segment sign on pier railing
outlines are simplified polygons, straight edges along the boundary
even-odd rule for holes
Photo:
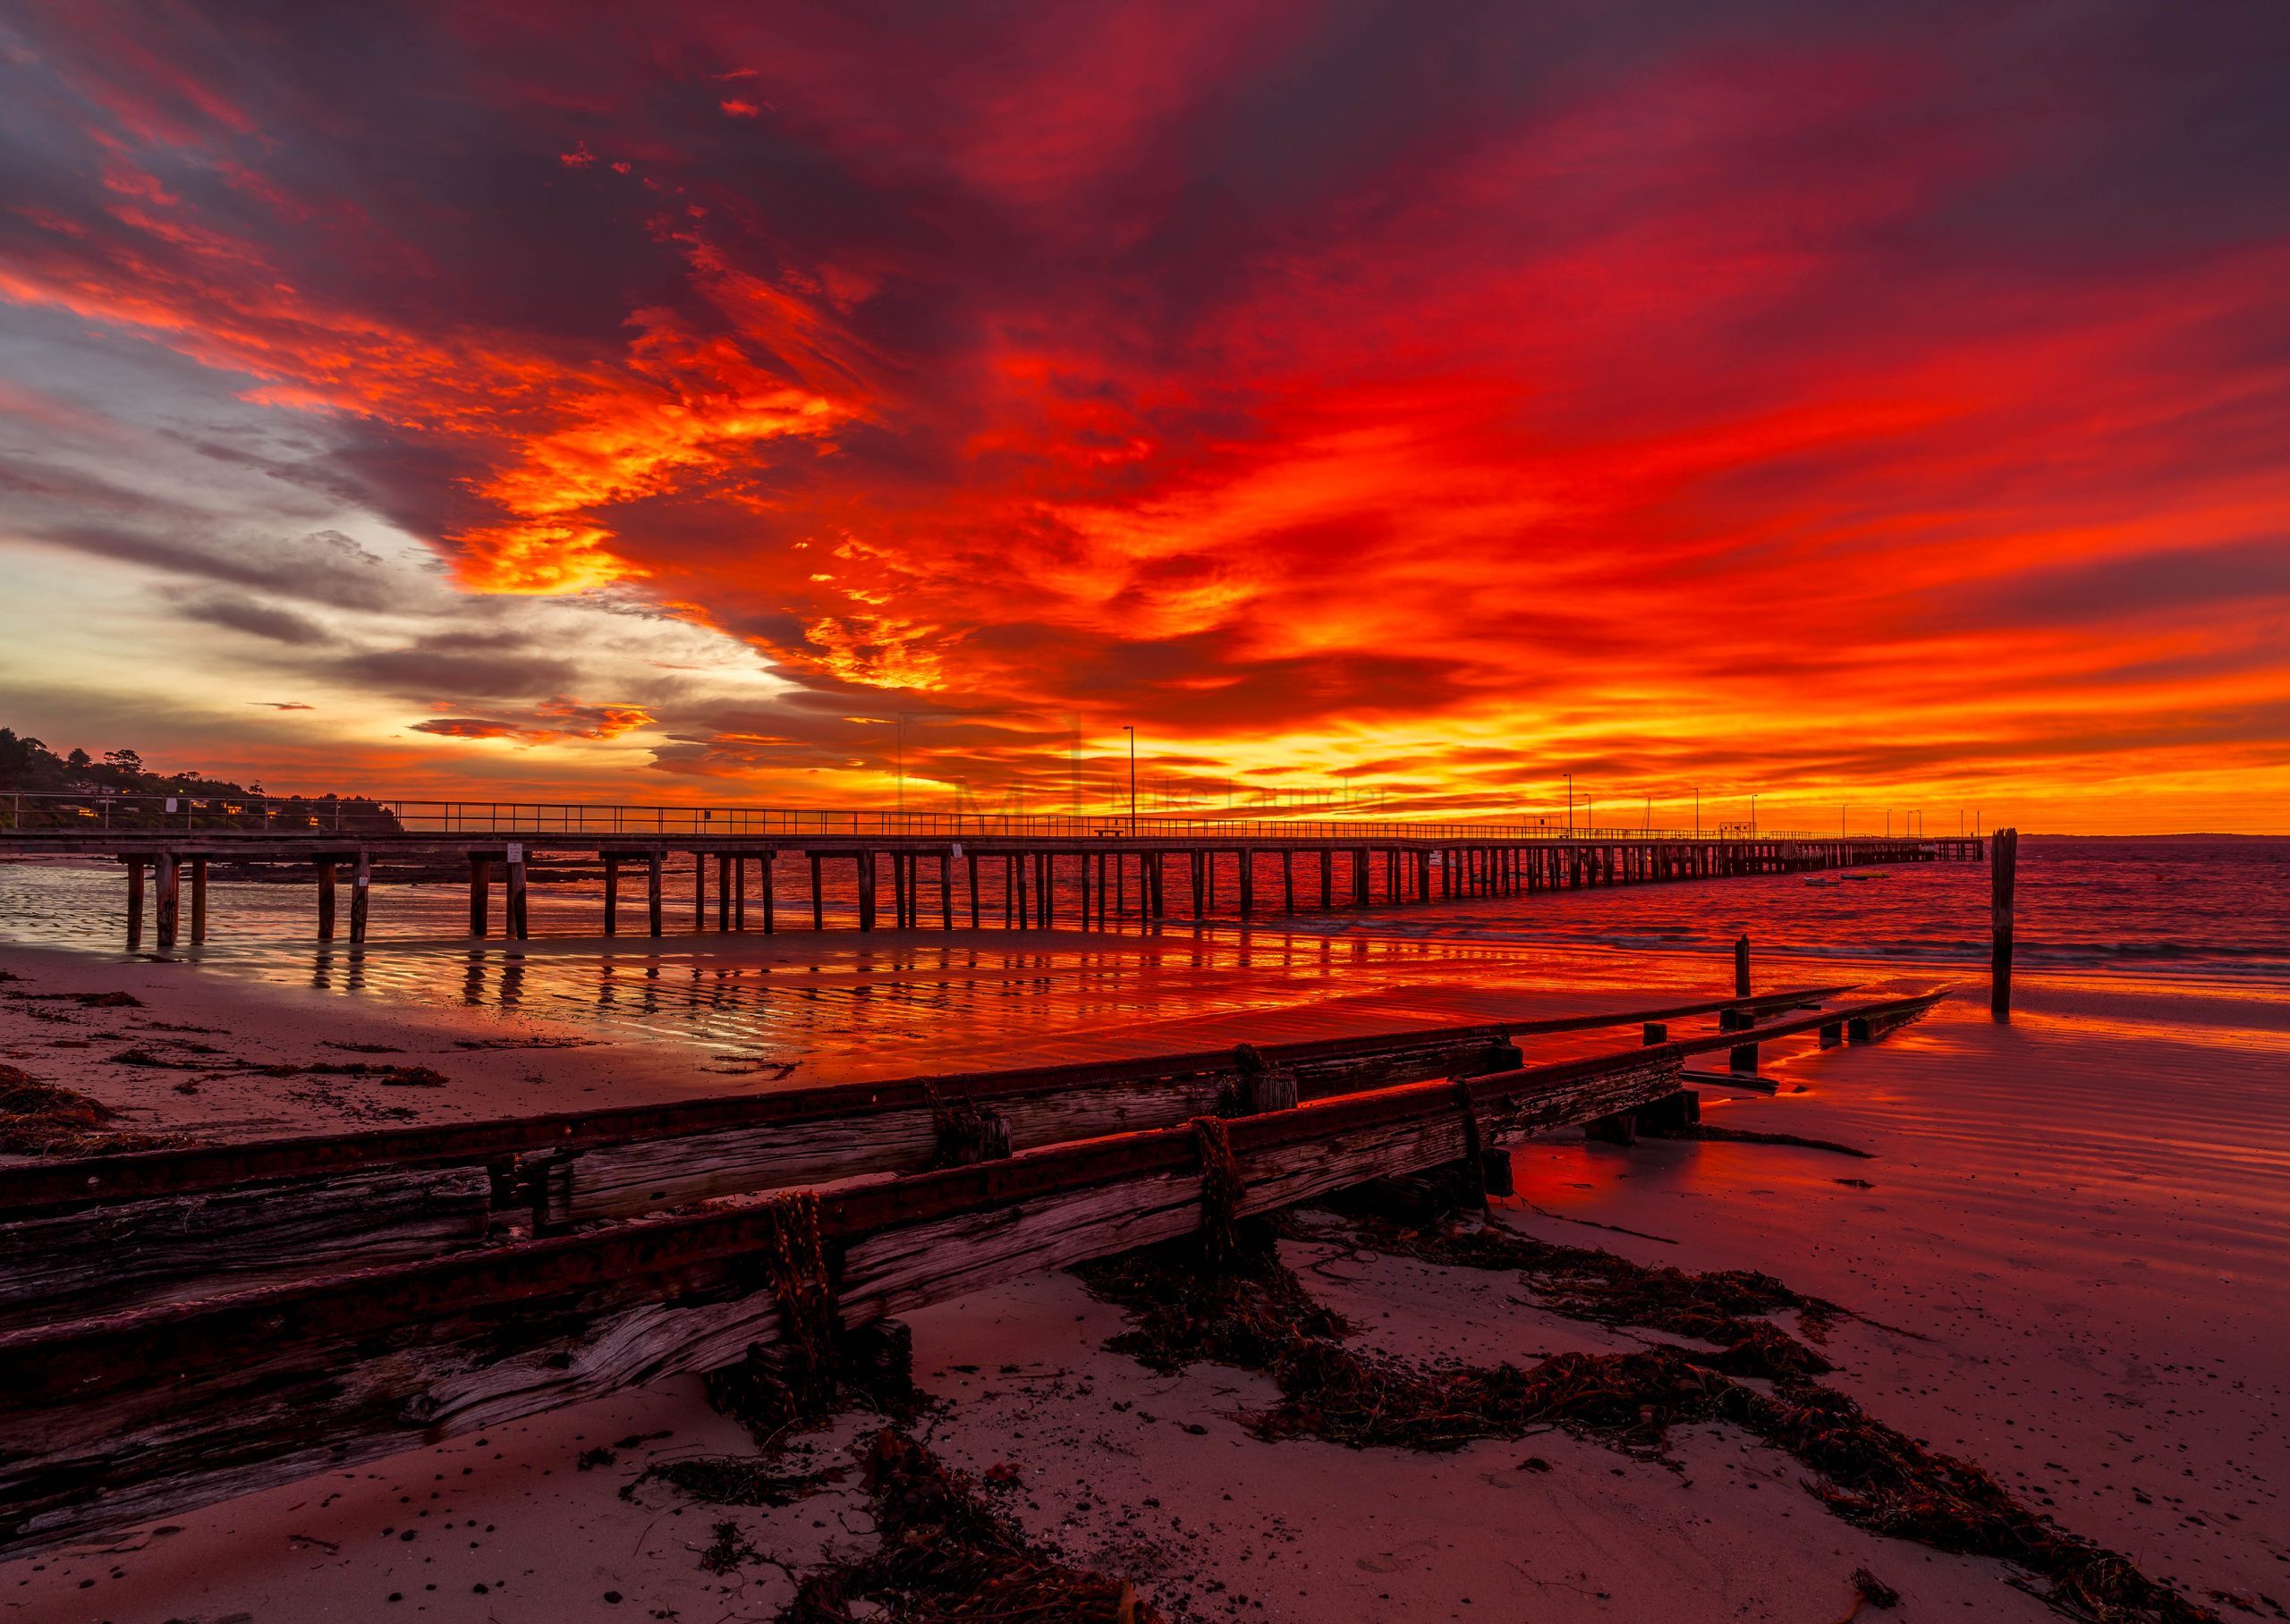
[[[768,808],[735,805],[679,806],[343,798],[173,796],[139,793],[21,791],[0,802],[0,832],[190,830],[204,833],[489,836],[658,837],[1040,839],[1137,838],[1177,841],[1313,841],[1370,843],[1384,841],[1704,841],[1751,839],[1777,842],[1814,839],[1806,830],[1767,830],[1750,835],[1640,827],[1564,825],[1538,821],[1455,823],[1155,816],[981,814]]]

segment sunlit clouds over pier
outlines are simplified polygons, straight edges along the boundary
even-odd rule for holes
[[[681,6],[571,16],[557,8],[21,5],[0,30],[0,720],[47,739],[299,787],[862,804],[1126,805],[1130,725],[1146,796],[1207,803],[1375,792],[1391,814],[1543,816],[1570,774],[1617,822],[1734,816],[1753,790],[1787,827],[1876,826],[1888,808],[2060,829],[2281,829],[2290,758],[2290,127],[2280,9],[1752,4],[1734,7],[1340,5]]]

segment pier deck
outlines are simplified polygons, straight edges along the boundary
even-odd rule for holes
[[[1259,822],[441,802],[224,802],[156,798],[18,797],[7,803],[0,854],[100,857],[123,866],[127,943],[141,946],[148,883],[157,947],[206,939],[210,864],[307,866],[316,875],[315,935],[333,940],[346,876],[350,941],[366,940],[377,867],[467,867],[470,935],[488,935],[497,870],[505,935],[522,940],[531,935],[530,875],[536,861],[592,863],[603,870],[605,935],[622,932],[624,892],[638,933],[664,935],[673,900],[700,930],[782,929],[782,860],[802,865],[811,928],[826,927],[827,883],[849,865],[860,930],[895,929],[1079,926],[1424,906],[1449,900],[1983,858],[1984,838],[1601,829],[1565,831],[1539,825]]]

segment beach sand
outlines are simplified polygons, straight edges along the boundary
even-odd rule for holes
[[[1991,1022],[1980,988],[1872,1047],[1771,1046],[1777,1097],[1705,1095],[1707,1121],[1841,1141],[1870,1155],[1711,1140],[1592,1145],[1571,1131],[1521,1145],[1501,1221],[1541,1238],[1692,1269],[1757,1268],[1856,1313],[1828,1332],[1829,1383],[1903,1432],[1983,1464],[2031,1503],[2204,1601],[2278,1617],[2290,1589],[2283,1343],[2290,1330],[2290,1118],[2277,1093],[2290,1057],[2290,996],[2265,987],[2120,977],[2025,977],[2010,1025]],[[793,1056],[794,1083],[1128,1053],[1710,994],[1725,969],[1716,958],[1305,938],[1261,931],[1245,938],[924,935],[673,941],[654,966],[676,996],[598,1019],[595,940],[483,949],[474,1001],[445,995],[470,967],[465,944],[388,957],[386,987],[352,996],[341,961],[271,977],[24,948],[0,949],[11,994],[130,991],[140,1008],[0,999],[0,1050],[10,1062],[130,1111],[131,1126],[241,1137],[488,1115],[748,1088]],[[1435,1454],[1254,1438],[1235,1417],[1273,1396],[1263,1374],[1201,1364],[1166,1377],[1103,1347],[1123,1315],[1059,1273],[913,1315],[917,1379],[937,1403],[912,1430],[952,1466],[980,1473],[1007,1461],[1018,1484],[989,1496],[1067,1560],[1126,1577],[1171,1617],[1292,1620],[1841,1619],[1862,1567],[1900,1591],[1907,1618],[2049,1616],[2004,1565],[1864,1533],[1822,1506],[1798,1462],[1726,1425],[1681,1429],[1665,1467],[1559,1431]],[[872,1544],[857,1476],[782,1510],[708,1506],[640,1474],[648,1463],[751,1446],[682,1379],[175,1518],[154,1530],[0,1566],[0,1616],[55,1620],[768,1619],[815,1563]],[[1501,1275],[1288,1241],[1284,1253],[1366,1347],[1429,1360],[1514,1361],[1657,1340],[1555,1316]],[[220,1076],[178,1095],[185,1071],[116,1065],[110,1055],[173,1037],[267,1062],[344,1053],[318,1044],[386,1045],[449,1074],[445,1088]],[[815,1461],[841,1461],[876,1423],[845,1417],[800,1446]],[[1845,979],[1836,961],[1760,961],[1760,986]],[[710,1573],[700,1561],[725,1521],[764,1559]],[[1538,1050],[1576,1053],[1635,1040],[1628,1032],[1551,1039]],[[708,1013],[690,990],[710,980],[734,1008]],[[1938,980],[1872,964],[1872,984]],[[513,955],[524,984],[500,996]]]

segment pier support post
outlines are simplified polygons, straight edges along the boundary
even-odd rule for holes
[[[762,928],[765,934],[776,934],[776,892],[775,877],[776,850],[767,850],[759,854],[757,861]]]
[[[336,903],[336,863],[330,858],[318,860],[316,864],[317,882],[318,939],[330,942],[335,935]]]
[[[694,928],[698,931],[705,931],[707,925],[707,853],[696,850],[694,854],[694,888],[693,892]]]
[[[2006,828],[1995,833],[1991,848],[1991,906],[1993,935],[1991,962],[1991,1013],[1996,1019],[2009,1019],[2014,943],[2014,908],[2016,870],[2016,828]]]
[[[207,932],[207,897],[208,858],[195,857],[191,859],[191,938],[193,944],[204,943]]]
[[[862,850],[857,855],[857,885],[859,913],[859,926],[863,932],[876,929],[877,908],[877,868],[874,851]]]
[[[649,935],[656,939],[663,935],[663,905],[664,853],[657,850],[647,854],[647,905]]]
[[[369,850],[361,848],[355,853],[352,885],[350,940],[353,945],[362,944],[366,938],[369,909],[371,881],[371,859]]]
[[[966,861],[971,927],[974,930],[981,927],[981,915],[979,880],[979,856],[974,850],[966,854]]]
[[[469,870],[469,935],[474,938],[484,938],[488,929],[489,897],[488,859],[482,854],[471,853],[468,856]]]
[[[1738,937],[1734,946],[1734,994],[1737,998],[1745,998],[1751,995],[1750,939],[1745,933]]]
[[[717,857],[717,927],[719,933],[730,931],[732,927],[733,859],[727,854],[718,853]]]
[[[616,935],[619,884],[619,857],[615,852],[600,853],[603,867],[604,898],[603,934],[608,936]]]
[[[823,929],[822,858],[820,853],[815,850],[808,853],[810,871],[811,914],[814,930]]]
[[[1319,850],[1320,906],[1324,910],[1332,908],[1333,853],[1331,849],[1324,848]]]
[[[140,948],[141,941],[144,907],[144,859],[138,855],[123,859],[127,872],[128,888],[127,910],[127,946],[131,951]]]
[[[1292,915],[1295,912],[1293,863],[1293,851],[1285,847],[1282,851],[1282,873],[1284,912]]]
[[[954,854],[951,848],[940,853],[939,878],[940,908],[942,929],[950,931],[954,928],[952,876],[952,865]]]
[[[524,848],[521,844],[512,843],[506,849],[505,900],[507,918],[507,934],[513,940],[522,941],[529,939],[530,930],[527,868]]]
[[[154,871],[157,910],[157,944],[161,952],[170,951],[175,946],[178,931],[180,892],[179,868],[177,859],[172,852],[163,851],[157,856]]]

